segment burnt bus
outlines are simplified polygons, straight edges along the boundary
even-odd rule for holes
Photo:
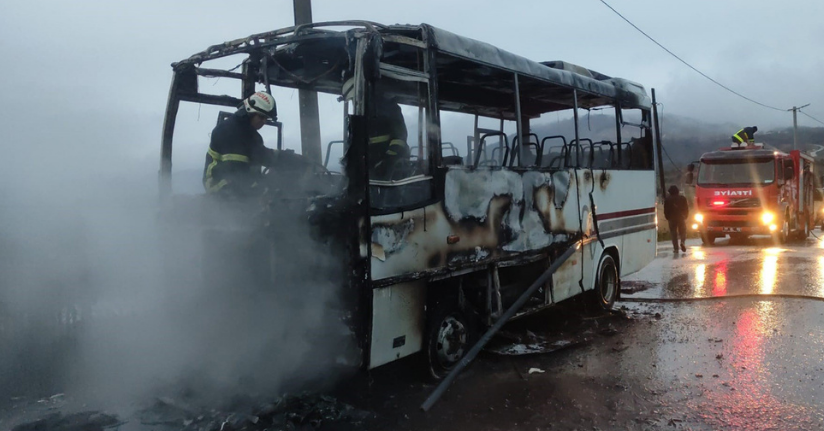
[[[266,230],[260,266],[269,285],[277,286],[279,265],[271,263],[293,252],[278,239],[288,220],[309,220],[312,241],[332,248],[344,263],[338,282],[351,300],[350,323],[358,335],[361,367],[370,369],[419,352],[426,357],[433,376],[444,376],[468,350],[480,330],[493,324],[554,262],[563,263],[528,299],[515,318],[582,294],[596,308],[610,309],[620,294],[620,279],[644,267],[655,257],[657,240],[655,155],[658,150],[652,131],[654,108],[643,86],[561,61],[536,62],[478,41],[427,25],[383,25],[358,20],[300,25],[218,44],[175,64],[163,131],[160,185],[165,208],[174,213],[184,199],[173,193],[171,156],[176,117],[181,101],[234,108],[256,90],[267,89],[278,100],[277,148],[301,131],[301,148],[312,135],[328,142],[324,164],[320,154],[303,154],[313,171],[298,181],[287,166],[270,169],[262,175],[268,183],[264,209],[250,207],[249,231]],[[377,175],[369,135],[387,100],[401,108],[409,153]],[[285,104],[295,90],[317,92],[320,118],[286,118]],[[239,79],[239,95],[210,95],[198,78]],[[230,56],[242,56],[242,69],[236,71],[205,66]],[[208,230],[212,239],[220,236],[220,221],[189,218],[189,223]],[[206,196],[189,196],[188,205],[210,205]],[[340,160],[339,168],[329,168],[330,151],[339,151],[331,160]]]

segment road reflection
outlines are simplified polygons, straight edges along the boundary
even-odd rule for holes
[[[773,293],[776,279],[778,264],[778,255],[766,255],[762,262],[762,267],[760,273],[760,280],[759,282],[761,294],[769,294]]]
[[[705,286],[705,277],[707,268],[705,264],[698,264],[695,268],[695,274],[694,278],[695,282],[694,284],[695,292],[697,296],[702,296],[706,295]],[[824,259],[824,257],[821,258]]]
[[[716,269],[715,280],[713,287],[712,294],[714,296],[724,296],[727,292],[727,261],[722,261],[724,262],[719,263]]]
[[[819,295],[824,296],[824,256],[818,256],[818,271],[819,273],[817,282],[818,290]]]

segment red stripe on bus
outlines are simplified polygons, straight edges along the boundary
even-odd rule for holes
[[[597,220],[601,221],[618,218],[638,215],[654,213],[656,209],[655,207],[649,207],[651,208],[646,208],[624,211],[615,212],[597,215]]]

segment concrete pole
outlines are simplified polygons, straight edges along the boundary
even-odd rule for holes
[[[322,152],[319,119],[319,113],[317,92],[308,90],[299,90],[299,103],[301,138],[301,153],[310,160],[319,164],[322,163]],[[294,10],[295,25],[312,23],[312,19],[311,0],[293,0]]]
[[[796,107],[794,106],[791,110],[793,113],[793,150],[797,150],[797,111],[801,109],[810,105],[809,103],[800,107]]]
[[[793,150],[797,150],[797,108],[793,106],[792,110],[793,114]]]

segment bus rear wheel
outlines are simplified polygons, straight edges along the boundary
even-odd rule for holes
[[[589,292],[589,303],[599,310],[606,311],[611,310],[619,294],[620,288],[618,269],[614,259],[611,255],[607,254],[602,259],[596,275],[595,285],[592,291]]]

